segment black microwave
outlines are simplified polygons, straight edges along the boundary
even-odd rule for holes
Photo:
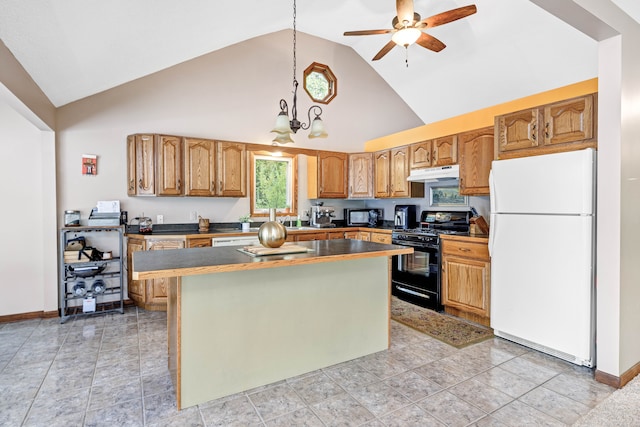
[[[344,209],[344,219],[346,226],[363,227],[373,227],[382,226],[384,219],[384,210],[380,208],[362,208],[350,209]]]

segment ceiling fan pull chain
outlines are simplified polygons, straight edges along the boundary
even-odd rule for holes
[[[408,69],[408,46],[409,45],[405,46],[405,60],[406,66]]]

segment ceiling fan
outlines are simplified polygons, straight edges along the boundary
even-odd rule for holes
[[[422,20],[420,15],[414,12],[413,0],[396,0],[397,16],[393,18],[392,23],[393,28],[389,29],[353,31],[348,31],[343,34],[347,36],[372,35],[392,33],[392,39],[373,57],[373,61],[379,60],[397,45],[404,46],[405,48],[414,43],[431,50],[435,52],[439,52],[447,46],[436,38],[422,31],[423,30],[449,23],[476,13],[477,9],[475,5],[471,5],[458,8],[437,14]]]

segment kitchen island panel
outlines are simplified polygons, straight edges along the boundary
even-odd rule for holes
[[[350,360],[388,348],[390,299],[389,278],[389,257],[382,256],[325,263],[306,264],[275,268],[189,276],[184,276],[170,293],[169,325],[179,322],[179,333],[169,340],[171,344],[179,346],[179,351],[170,351],[170,360],[169,366],[179,367],[172,375],[177,383],[178,407],[183,408]]]

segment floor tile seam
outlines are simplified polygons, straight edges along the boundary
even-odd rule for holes
[[[414,403],[420,407],[419,403],[428,399],[440,393],[447,392],[464,402],[479,410],[484,415],[471,421],[468,425],[472,425],[480,419],[485,417],[490,414],[507,405],[515,400],[509,396],[512,400],[506,404],[502,405],[498,408],[489,412],[481,408],[477,405],[459,396],[451,391],[450,389],[456,385],[454,385],[444,389],[442,389],[419,400]],[[426,412],[444,424],[449,425],[447,421],[440,418],[428,411],[421,407]],[[455,384],[457,385],[461,383]]]
[[[138,352],[138,375],[140,383],[140,398],[142,414],[142,420],[143,426],[147,426],[146,408],[144,390],[144,383],[142,380],[142,361],[140,343],[140,333],[139,335],[140,327],[140,314],[136,306],[136,315],[135,313],[136,321],[135,323],[138,330],[138,338],[137,342]]]
[[[602,401],[603,400],[601,400],[597,402],[592,406],[586,403],[580,401],[570,396],[545,386],[546,383],[544,383],[535,388],[535,389],[540,388],[544,388],[544,389],[557,394],[574,402],[578,403],[587,407],[588,407],[590,411],[592,409],[599,405]],[[533,391],[533,388],[532,390],[529,391]]]
[[[246,398],[251,406],[252,406],[262,425],[266,425],[266,423],[263,417],[255,404],[248,393],[245,392],[244,395],[245,393]],[[257,393],[252,393],[255,394]]]
[[[65,337],[61,344],[59,345],[55,354],[49,365],[49,366],[40,383],[36,392],[29,405],[29,409],[27,411],[21,424],[22,425],[25,423],[31,413],[34,404],[36,400],[40,394],[43,385],[46,379],[50,372],[54,362],[59,354],[62,347],[66,341],[68,337],[70,332],[70,327]],[[87,406],[90,400],[87,399]],[[83,416],[83,424],[84,422],[84,414]],[[95,374],[95,368],[94,370],[94,376]],[[85,412],[86,415],[86,409]]]
[[[555,416],[537,408],[529,404],[522,400],[521,399],[524,395],[515,400],[524,405],[525,405],[530,408],[537,412],[541,413],[547,416],[552,418],[557,421],[563,425],[568,426],[572,424],[568,424],[563,421],[559,419]],[[541,386],[538,387],[542,387],[542,384]]]

